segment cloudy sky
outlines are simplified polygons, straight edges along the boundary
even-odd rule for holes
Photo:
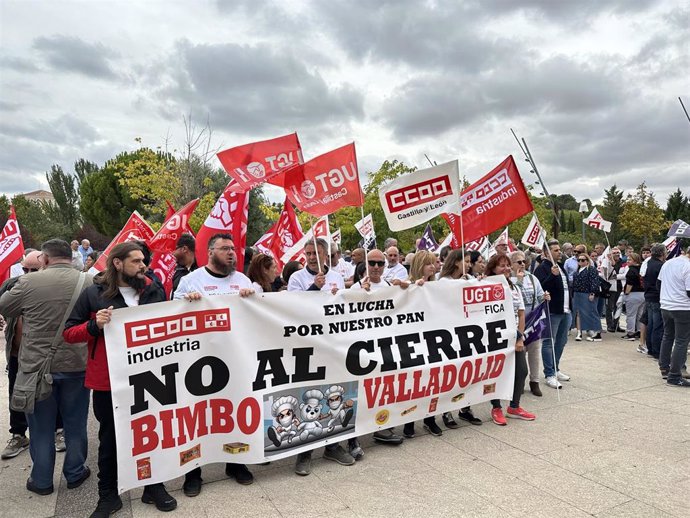
[[[690,126],[678,100],[680,95],[690,110],[690,3],[680,0],[631,0],[299,1],[59,1],[0,1],[0,192],[10,194],[46,188],[44,173],[55,162],[68,169],[80,157],[100,163],[121,151],[136,149],[139,136],[145,145],[180,147],[184,141],[183,114],[203,122],[208,117],[214,130],[213,145],[224,148],[298,131],[306,159],[355,140],[361,173],[378,168],[382,160],[395,158],[420,167],[427,166],[425,154],[439,163],[457,158],[466,177],[472,182],[513,153],[527,183],[532,178],[509,128],[526,139],[549,191],[598,200],[612,183],[629,192],[644,179],[662,203],[677,186],[690,193]]]

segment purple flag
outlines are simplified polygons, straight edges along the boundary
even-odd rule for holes
[[[438,244],[433,235],[431,227],[428,222],[427,225],[421,238],[421,240],[417,248],[419,250],[426,250],[431,252],[435,252],[438,248]]]
[[[548,324],[546,312],[546,306],[547,302],[543,302],[538,306],[525,317],[525,329],[523,343],[527,345],[540,339],[550,337],[550,330]]]
[[[672,225],[667,233],[667,237],[690,238],[690,225],[682,220],[678,219]]]

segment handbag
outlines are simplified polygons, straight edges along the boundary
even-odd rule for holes
[[[15,411],[23,412],[27,414],[33,414],[36,401],[43,401],[51,396],[53,387],[53,380],[51,372],[51,363],[61,338],[65,323],[74,306],[83,286],[86,276],[82,271],[76,286],[57,332],[51,344],[51,348],[44,361],[36,371],[30,372],[25,372],[20,369],[17,374],[10,401],[10,408]]]

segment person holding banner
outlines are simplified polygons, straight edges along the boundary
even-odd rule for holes
[[[436,281],[436,254],[425,250],[421,250],[415,253],[410,269],[409,281],[421,286],[426,282]],[[424,429],[435,436],[441,436],[443,432],[436,422],[434,415],[423,419]],[[415,433],[414,422],[409,422],[404,425],[403,434],[405,438],[415,438]]]
[[[466,251],[463,256],[461,248],[449,252],[445,259],[439,278],[439,281],[455,280],[460,279],[475,279],[465,272],[470,272],[470,252]],[[467,406],[462,408],[457,417],[474,425],[481,425],[483,421],[473,415],[471,407]],[[443,424],[448,428],[453,429],[459,427],[449,411],[442,415]]]
[[[341,275],[328,268],[326,261],[328,244],[324,238],[316,238],[305,243],[304,254],[306,258],[306,264],[304,268],[293,273],[288,284],[288,291],[329,291],[334,294],[339,290],[346,289]],[[345,466],[353,465],[356,461],[355,455],[361,458],[364,454],[356,438],[349,441],[350,452],[344,450],[339,443],[328,444],[325,448],[324,458]],[[308,476],[311,472],[312,451],[308,451],[297,454],[295,469],[295,474],[302,476]]]
[[[544,290],[549,292],[551,299],[548,304],[550,325],[551,329],[550,337],[542,340],[542,360],[544,368],[544,374],[547,386],[556,389],[563,388],[559,381],[567,381],[571,378],[560,370],[560,361],[564,348],[567,343],[571,320],[568,280],[566,275],[559,265],[561,257],[560,247],[558,241],[554,240],[548,242],[548,258],[544,257],[534,273]]]
[[[523,341],[525,326],[525,305],[519,289],[511,280],[511,262],[508,256],[501,254],[497,254],[490,259],[487,266],[487,276],[496,275],[505,275],[511,292],[513,308],[518,329],[515,347],[515,370],[513,395],[507,410],[507,417],[531,421],[535,420],[536,416],[520,407],[520,401],[528,371],[525,348]],[[506,426],[507,422],[502,410],[500,399],[491,400],[492,407],[491,416],[494,423],[500,426]]]
[[[272,292],[274,283],[277,276],[277,267],[274,259],[266,254],[258,253],[252,257],[247,272],[247,276],[252,282],[252,286],[256,293]]]
[[[386,281],[391,282],[395,279],[404,280],[408,278],[408,273],[405,267],[400,262],[400,255],[397,246],[391,246],[386,249],[387,266],[383,273],[383,277]]]
[[[207,244],[208,262],[205,267],[200,268],[183,277],[172,298],[177,299],[198,300],[204,296],[227,295],[239,295],[243,297],[249,296],[255,292],[249,278],[240,272],[236,271],[237,257],[231,234],[219,233],[211,236]],[[226,463],[225,474],[235,479],[239,484],[248,485],[253,483],[254,477],[245,464]],[[202,484],[201,470],[199,466],[186,474],[183,489],[186,496],[195,497],[200,493]]]
[[[578,254],[578,270],[573,277],[573,310],[579,315],[581,332],[587,332],[586,340],[592,342],[602,342],[601,333],[602,328],[597,306],[597,301],[601,279],[596,268],[585,253]]]
[[[526,310],[527,314],[531,313],[535,308],[545,300],[550,302],[550,294],[544,291],[538,279],[532,274],[526,271],[525,260],[525,254],[521,251],[516,251],[510,255],[512,270],[511,280],[520,290]],[[532,394],[540,398],[543,395],[540,389],[539,382],[539,366],[541,363],[541,354],[542,340],[540,339],[525,345],[529,371],[529,384]]]
[[[110,321],[114,309],[166,301],[165,293],[161,285],[153,282],[145,274],[144,253],[136,242],[127,242],[116,245],[110,252],[104,273],[94,279],[94,284],[82,292],[66,323],[63,335],[65,342],[75,344],[88,343],[85,386],[93,390],[92,398],[94,414],[99,423],[98,474],[99,501],[90,518],[104,518],[122,508],[122,502],[118,492],[117,452],[112,398],[105,341],[103,329]],[[177,506],[177,502],[167,491],[162,483],[146,485],[141,499],[143,503],[154,504],[159,511],[173,511]]]

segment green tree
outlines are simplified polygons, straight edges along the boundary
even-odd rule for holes
[[[91,223],[97,231],[109,237],[113,237],[120,230],[131,214],[140,205],[129,194],[126,188],[121,185],[114,169],[107,164],[104,168],[85,176],[80,185],[80,212],[85,222]]]
[[[609,237],[611,242],[615,242],[628,236],[623,236],[623,229],[620,225],[620,218],[625,204],[623,191],[619,190],[615,184],[608,189],[604,191],[604,197],[603,204],[599,209],[604,219],[612,223],[612,228]]]
[[[55,203],[47,203],[44,207],[44,212],[49,219],[61,223],[74,230],[80,225],[79,200],[79,194],[77,186],[75,184],[75,177],[64,172],[61,166],[54,164],[51,168],[50,172],[46,172],[46,178],[51,192],[55,200]]]
[[[688,223],[690,219],[690,199],[683,194],[679,187],[675,192],[670,195],[668,199],[665,215],[668,220],[673,221],[680,219]]]
[[[660,207],[654,197],[654,194],[648,190],[644,181],[637,189],[635,193],[627,196],[620,217],[621,228],[629,234],[631,240],[636,242],[634,246],[647,245],[651,242],[661,238],[663,234],[669,227],[669,222],[666,220],[664,212]]]
[[[100,171],[98,165],[92,162],[86,160],[81,158],[75,161],[74,168],[76,178],[77,186],[80,186],[81,184],[87,176],[95,172]]]

